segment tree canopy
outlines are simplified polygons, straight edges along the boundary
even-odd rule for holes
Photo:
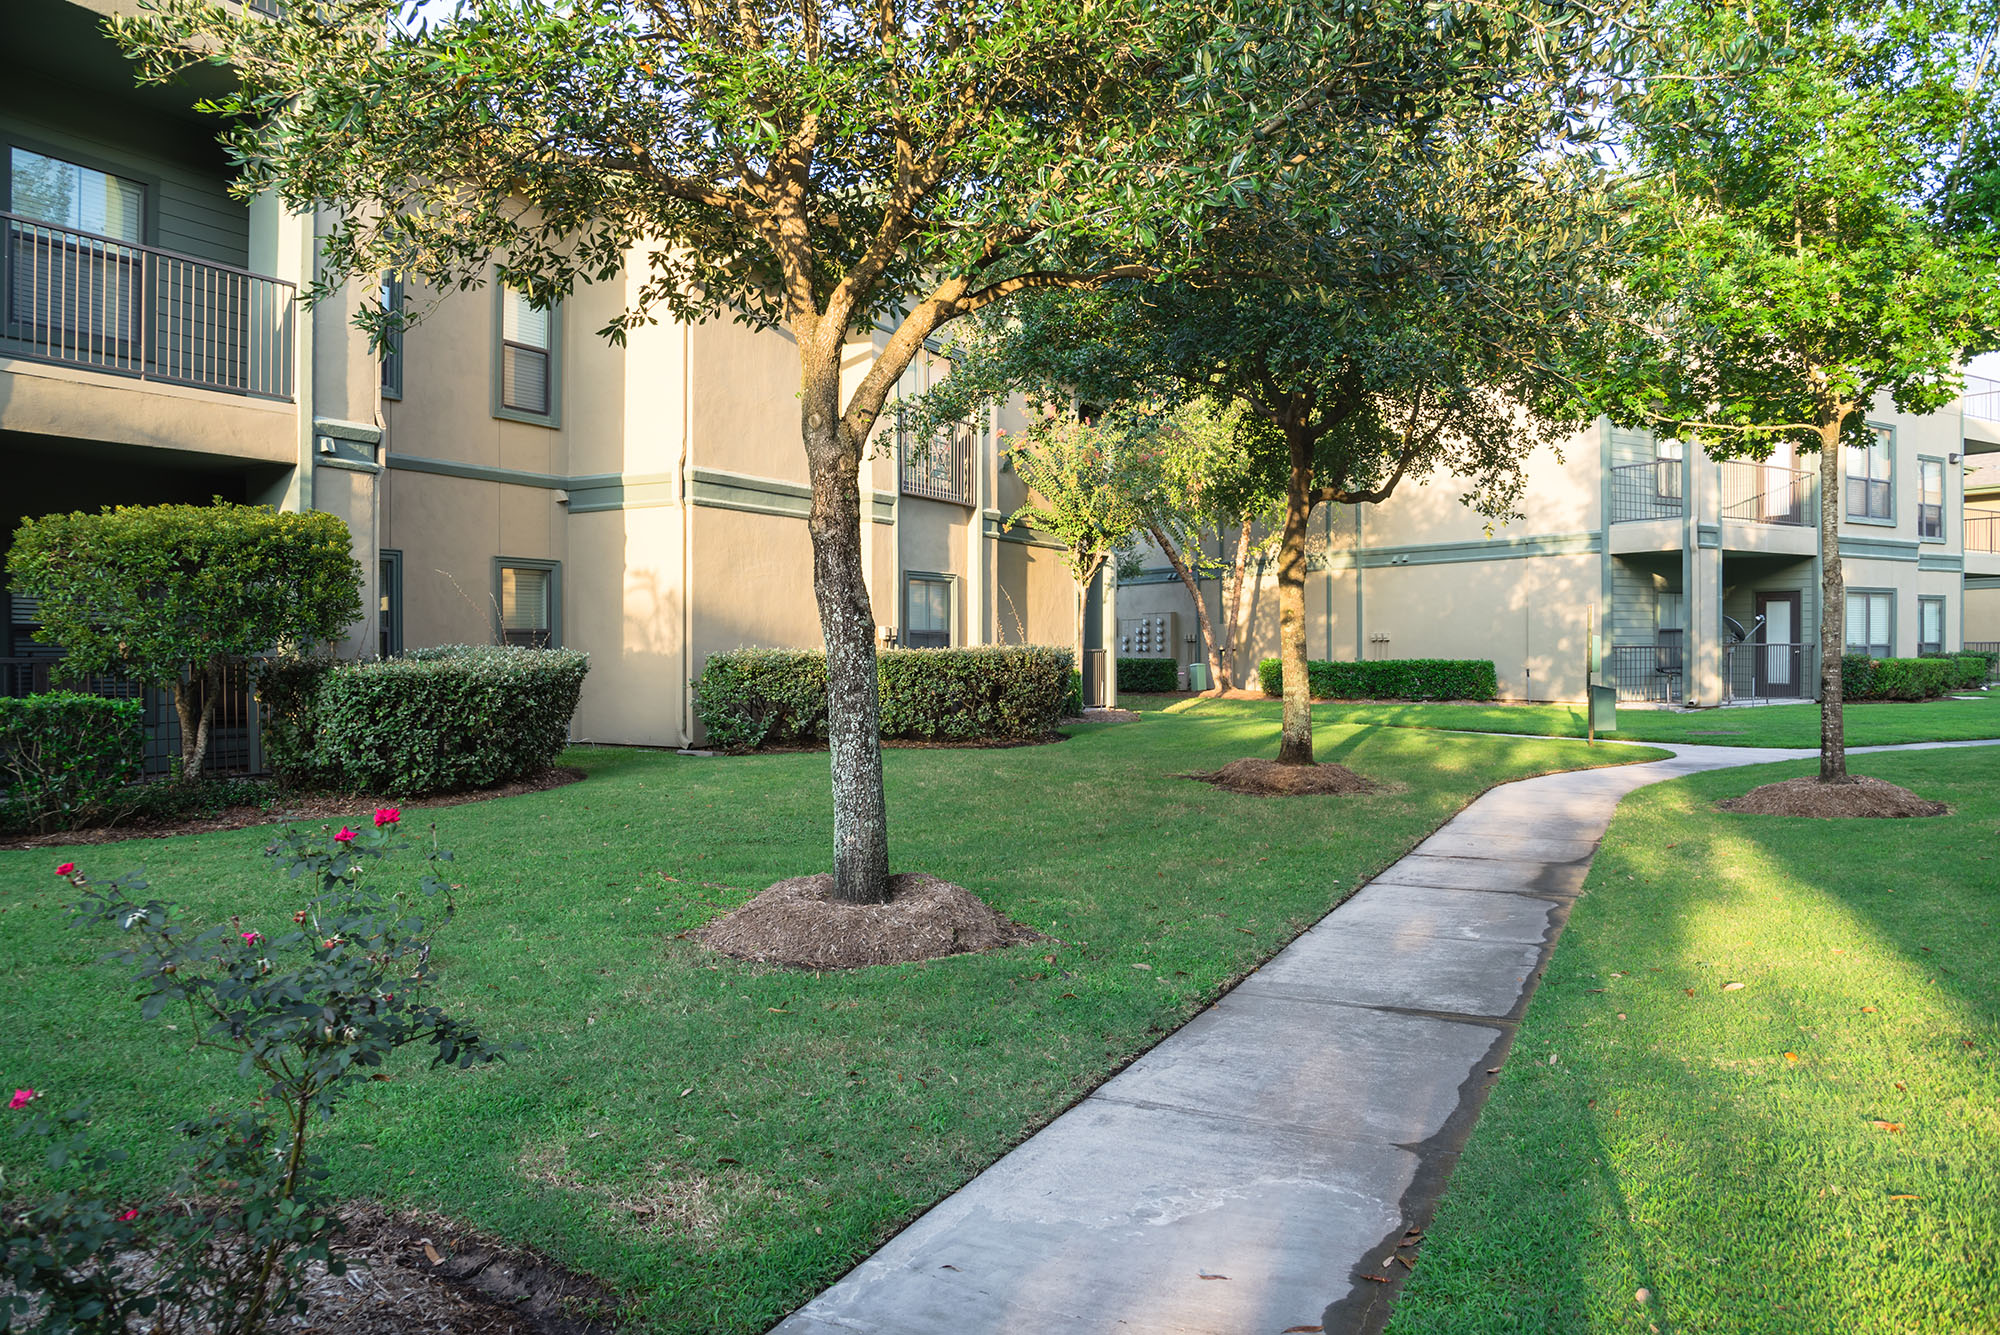
[[[349,530],[339,517],[323,512],[287,513],[219,502],[213,505],[128,506],[26,519],[16,532],[6,565],[16,592],[37,599],[43,634],[66,652],[65,670],[81,675],[108,672],[173,692],[182,728],[182,777],[199,777],[223,666],[276,648],[297,650],[336,640],[360,615],[360,567],[352,555]]]
[[[1965,359],[2000,346],[2000,104],[1992,89],[2000,8],[1990,0],[1759,0],[1723,7],[1667,0],[1660,19],[1682,35],[1678,64],[1624,111],[1635,256],[1628,283],[1639,320],[1619,355],[1608,360],[1601,397],[1615,419],[1697,439],[1711,456],[1767,456],[1781,438],[1820,455],[1822,778],[1845,777],[1841,697],[1845,581],[1838,552],[1842,447],[1864,442],[1869,412],[1880,398],[1918,415],[1945,407],[1960,393]]]

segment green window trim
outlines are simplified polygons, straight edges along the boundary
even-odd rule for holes
[[[508,286],[496,280],[492,285],[494,293],[492,341],[491,415],[496,418],[552,428],[560,427],[562,372],[562,303],[558,302],[546,309],[546,347],[537,349],[525,344],[512,344],[505,338]],[[504,388],[509,349],[527,352],[540,352],[546,359],[546,412],[538,413],[507,404]]]
[[[558,648],[562,646],[563,609],[562,592],[562,562],[554,560],[497,556],[493,558],[493,631],[495,644],[519,644],[531,647]],[[540,626],[527,624],[518,602],[524,590],[520,581],[508,578],[515,572],[538,572],[542,574],[543,606]],[[513,618],[516,624],[510,628],[510,599],[514,601]]]
[[[1941,595],[1919,595],[1918,600],[1918,652],[1920,656],[1927,654],[1943,654],[1946,640],[1947,616],[1947,598]],[[1926,620],[1933,612],[1935,616],[1935,638],[1927,638]]]
[[[403,624],[403,552],[399,549],[381,548],[378,553],[378,652],[384,660],[401,653],[404,647]]]
[[[404,331],[398,330],[389,335],[387,347],[380,357],[380,385],[382,398],[399,401],[403,396],[404,382]],[[382,282],[382,299],[385,310],[402,311],[406,294],[404,284],[400,278],[388,277]]]
[[[1864,446],[1842,445],[1842,507],[1844,520],[1852,523],[1891,527],[1896,525],[1895,464],[1896,433],[1893,427],[1867,423],[1872,439]],[[1861,454],[1862,472],[1857,475],[1854,470],[1856,453]],[[1878,460],[1882,476],[1876,476]],[[1858,510],[1855,503],[1858,497],[1862,501]]]
[[[959,598],[958,579],[953,575],[933,572],[907,571],[905,575],[903,594],[903,624],[898,642],[905,648],[951,647],[958,642]]]
[[[1843,637],[1845,653],[1864,653],[1877,658],[1895,657],[1896,590],[1890,588],[1847,588],[1844,593]],[[1877,605],[1874,600],[1879,599],[1884,610],[1882,618],[1884,625],[1877,627],[1873,613],[1869,613],[1869,624],[1864,628],[1870,638],[1857,642],[1855,631],[1855,606],[1857,599],[1868,600],[1866,606],[1873,607]],[[1874,638],[1877,630],[1884,632],[1881,639]]]
[[[1945,460],[1936,456],[1918,455],[1919,488],[1917,512],[1917,535],[1920,542],[1943,545],[1948,539],[1948,523],[1946,516],[1948,482]],[[1933,494],[1928,484],[1934,472],[1936,478],[1935,501],[1928,498]]]

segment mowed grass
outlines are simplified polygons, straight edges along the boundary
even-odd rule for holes
[[[1820,711],[1816,703],[1805,703],[1706,710],[1690,713],[1626,707],[1618,710],[1618,730],[1599,735],[1616,740],[1746,747],[1818,748]],[[1352,704],[1331,702],[1313,706],[1315,725],[1363,724],[1556,737],[1585,737],[1587,729],[1586,713],[1581,705]],[[1844,708],[1846,744],[1854,747],[1929,741],[2000,738],[2000,690],[1965,693],[1978,698],[1916,702],[1851,703]],[[1145,710],[1173,709],[1175,713],[1198,712],[1217,706],[1263,710],[1275,721],[1281,705],[1276,701],[1205,701],[1188,697],[1136,696],[1120,699],[1127,707]]]
[[[1703,1332],[1982,1333],[2000,1330],[2000,747],[1855,758],[1851,767],[1952,804],[1948,818],[1835,822],[1721,814],[1713,802],[1810,769],[1798,764],[1719,772],[1644,789],[1623,803],[1444,1199],[1390,1328],[1394,1335]]]
[[[1650,757],[1537,739],[1449,739],[1402,729],[1324,728],[1320,752],[1393,786],[1365,797],[1252,799],[1173,776],[1275,748],[1275,716],[1240,706],[1084,729],[1060,745],[1002,750],[892,750],[887,757],[893,866],[954,879],[1051,939],[991,955],[817,977],[715,958],[683,935],[777,880],[826,866],[830,841],[827,759],[818,753],[716,760],[604,748],[572,752],[588,781],[554,791],[405,815],[455,851],[461,913],[440,942],[441,1001],[529,1048],[498,1068],[432,1074],[413,1060],[346,1107],[327,1135],[339,1193],[444,1212],[547,1253],[628,1295],[633,1328],[708,1333],[761,1331],[1206,1003],[1491,784],[1552,770]],[[67,928],[54,865],[71,857],[100,878],[143,864],[155,891],[208,921],[239,912],[248,927],[285,924],[300,893],[260,856],[268,828],[118,845],[0,853],[0,1084],[44,1090],[53,1108],[93,1098],[99,1132],[134,1154],[114,1188],[140,1199],[163,1185],[173,1122],[248,1091],[225,1056],[193,1049],[185,1015],[143,1023],[122,969],[99,962],[112,937]],[[0,1137],[0,1167],[31,1189],[38,1179],[32,1146]]]

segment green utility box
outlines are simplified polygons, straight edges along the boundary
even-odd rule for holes
[[[1189,690],[1197,693],[1207,691],[1210,687],[1208,668],[1205,663],[1196,662],[1189,664],[1186,670]]]
[[[1589,714],[1590,726],[1596,732],[1605,734],[1617,729],[1616,705],[1616,687],[1609,685],[1592,684],[1589,688]]]

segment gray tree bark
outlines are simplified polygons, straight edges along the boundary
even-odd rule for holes
[[[1290,457],[1286,507],[1277,571],[1283,691],[1281,734],[1277,763],[1308,766],[1314,763],[1305,624],[1304,588],[1307,571],[1307,532],[1313,501],[1311,493],[1313,440],[1303,424],[1285,424]]]
[[[843,424],[840,409],[840,328],[799,339],[802,373],[802,427],[812,489],[809,525],[814,557],[814,590],[827,653],[828,734],[834,805],[834,898],[851,903],[880,903],[886,898],[888,871],[887,824],[879,727],[879,696],[874,619],[865,579],[860,528],[860,474],[863,444]]]
[[[1844,571],[1839,551],[1839,523],[1843,508],[1841,431],[1847,412],[1837,405],[1821,412],[1821,436],[1819,541],[1822,563],[1820,638],[1821,737],[1820,742],[1820,781],[1828,783],[1849,782],[1844,751],[1843,655],[1845,648],[1844,619]]]

